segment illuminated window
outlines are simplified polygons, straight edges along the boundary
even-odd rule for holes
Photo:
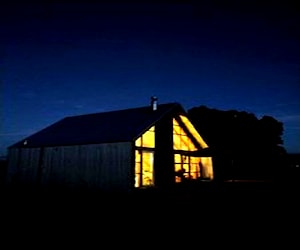
[[[155,146],[155,128],[153,125],[149,130],[145,132],[142,136],[137,139],[135,143],[135,146],[140,147],[154,148]]]
[[[201,174],[200,173],[201,169],[200,171],[201,163],[201,158],[197,157],[190,157],[190,166],[189,164],[190,168],[190,173],[189,171],[190,177],[191,179],[195,179],[199,178]]]
[[[181,120],[187,128],[188,130],[197,141],[200,145],[203,148],[207,148],[208,146],[204,141],[202,137],[199,134],[193,125],[189,120],[188,118],[182,115],[179,116]]]
[[[137,150],[135,150],[135,187],[140,187],[141,185],[141,164],[142,166],[141,161],[141,155],[139,151]]]
[[[139,150],[135,150],[135,159],[136,157],[135,166],[135,187],[151,186],[154,185],[154,173],[153,169],[154,163],[154,152],[148,151]]]
[[[154,173],[153,169],[154,163],[154,158],[155,136],[155,127],[153,126],[140,137],[135,141],[135,146],[139,148],[135,150],[135,187],[139,187],[152,186],[154,183]]]
[[[190,138],[188,136],[183,129],[176,120],[177,119],[173,119],[173,147],[175,150],[179,150],[194,151],[198,149],[196,147]]]
[[[196,157],[188,156],[180,154],[176,154],[174,155],[175,173],[175,182],[180,182],[184,179],[196,179],[200,177],[200,163],[201,159],[200,157]]]
[[[212,179],[214,178],[213,172],[213,168],[212,157],[201,157],[202,174],[202,176],[203,178]]]
[[[180,182],[185,179],[193,179],[204,178],[213,179],[212,157],[199,157],[191,156],[187,153],[190,151],[197,151],[198,149],[191,139],[185,131],[180,125],[176,119],[173,119],[173,149],[175,150],[186,151],[186,153],[181,152],[174,154],[174,164],[175,178],[175,182]],[[207,145],[194,127],[188,119],[187,117],[180,115],[180,119],[193,138],[197,141],[202,148],[207,148]]]
[[[153,181],[153,152],[143,152],[142,172],[142,185],[145,186],[150,186],[154,184]]]

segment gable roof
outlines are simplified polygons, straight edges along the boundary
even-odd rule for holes
[[[115,142],[121,142],[130,141],[137,137],[153,125],[165,115],[177,109],[182,112],[184,112],[184,110],[180,104],[177,103],[159,104],[157,110],[153,111],[151,106],[113,111],[75,116],[66,117],[30,136],[10,146],[11,147],[40,147],[45,146],[72,145],[93,144]],[[26,140],[26,145],[23,144]]]

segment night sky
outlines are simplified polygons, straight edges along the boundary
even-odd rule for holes
[[[130,3],[98,4],[89,1],[69,3],[43,2],[39,3],[11,2],[0,7],[1,32],[0,39],[1,84],[0,89],[1,99],[0,156],[5,154],[8,146],[67,116],[138,107],[150,104],[150,96],[156,95],[159,103],[178,102],[187,110],[193,107],[203,105],[221,110],[235,110],[253,113],[259,118],[266,114],[284,123],[284,148],[291,153],[300,153],[300,11],[295,2],[233,1],[200,1],[181,3]]]

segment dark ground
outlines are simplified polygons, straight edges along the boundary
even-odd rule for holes
[[[276,247],[279,241],[287,247],[298,239],[299,227],[298,183],[248,183],[231,182],[222,184],[206,183],[195,186],[179,186],[171,190],[140,190],[130,193],[92,193],[69,191],[63,191],[50,192],[45,190],[38,192],[29,192],[25,190],[2,190],[1,203],[1,214],[2,240],[9,241],[10,246],[21,244],[28,247],[37,246],[60,247],[109,248],[130,247],[135,246],[141,248],[140,243],[146,247],[165,248],[181,247],[185,249],[205,246],[246,248],[253,247]]]
[[[49,190],[31,191],[22,188],[13,190],[5,188],[1,182],[0,193],[0,240],[3,245],[17,248],[21,247],[32,248],[57,247],[108,248],[133,247],[176,248],[180,247],[185,249],[197,246],[202,247],[235,247],[242,249],[251,247],[260,248],[299,248],[300,219],[299,189],[300,184],[298,171],[281,180],[274,182],[233,182],[213,183],[205,182],[194,185],[180,185],[168,190],[149,189],[145,190],[139,190],[129,193],[111,193],[67,191],[58,190],[54,192]]]
[[[233,181],[235,182],[214,183],[206,182],[194,184],[181,184],[170,189],[161,190],[157,189],[152,189],[136,190],[128,193],[114,192],[93,192],[69,190],[33,190],[29,190],[22,188],[11,190],[3,188],[1,197],[2,208],[8,212],[14,212],[17,214],[22,214],[26,211],[34,214],[43,211],[55,215],[57,212],[59,216],[63,211],[71,213],[76,212],[78,216],[86,214],[93,214],[97,216],[101,212],[109,214],[136,213],[144,212],[152,214],[161,211],[169,212],[173,213],[174,217],[179,216],[188,217],[191,212],[194,217],[201,217],[202,211],[213,212],[218,215],[225,211],[231,213],[236,210],[240,212],[244,209],[248,210],[253,209],[253,211],[266,210],[274,211],[279,208],[289,208],[292,210],[298,207],[299,191],[299,182],[243,182]]]

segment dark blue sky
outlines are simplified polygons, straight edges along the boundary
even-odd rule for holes
[[[82,3],[76,2],[72,4],[62,3],[8,3],[0,10],[1,28],[1,101],[0,155],[4,155],[8,146],[66,116],[128,108],[149,105],[151,95],[157,95],[159,103],[178,102],[187,110],[201,105],[222,110],[233,109],[253,113],[259,118],[266,114],[284,123],[284,146],[288,152],[300,152],[300,21],[299,8],[291,2],[276,3],[260,1],[205,1],[195,4],[191,2],[184,4],[128,4],[98,4],[86,1]]]

